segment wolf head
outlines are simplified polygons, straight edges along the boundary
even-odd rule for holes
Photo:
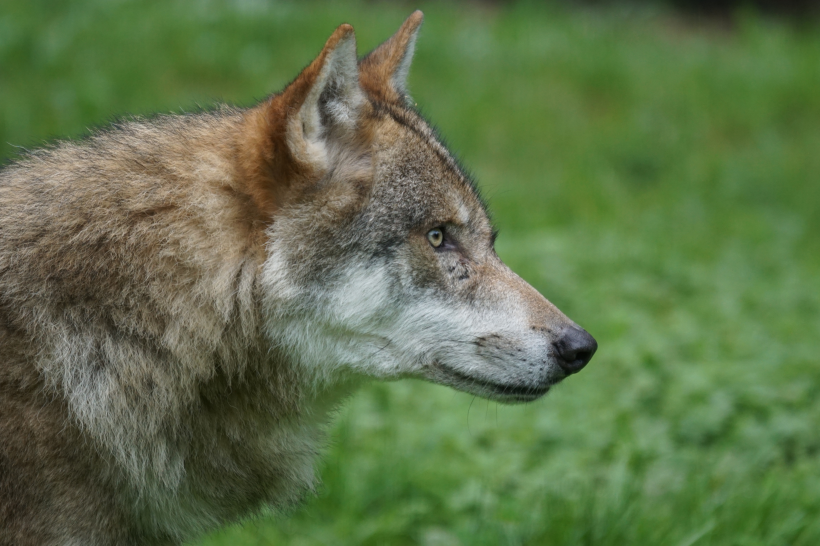
[[[248,150],[242,150],[245,175],[257,189],[250,193],[269,217],[267,252],[261,286],[267,333],[271,343],[311,376],[317,389],[361,375],[380,379],[421,378],[485,397],[508,402],[533,400],[547,392],[550,386],[584,367],[598,347],[595,340],[501,262],[493,249],[494,231],[476,188],[410,101],[405,84],[423,14],[413,13],[393,37],[359,61],[352,27],[343,24],[330,37],[321,53],[285,90],[246,113]]]

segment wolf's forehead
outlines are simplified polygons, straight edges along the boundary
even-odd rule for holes
[[[470,223],[490,229],[487,213],[472,181],[465,174],[453,156],[440,140],[433,129],[416,112],[392,108],[387,110],[378,131],[379,139],[377,166],[377,176],[382,182],[379,192],[385,206],[388,202],[411,216],[418,216],[413,222],[428,220],[444,222],[452,221],[464,224]]]

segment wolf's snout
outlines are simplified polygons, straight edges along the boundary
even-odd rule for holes
[[[576,373],[582,369],[590,360],[597,349],[597,342],[589,333],[582,329],[574,326],[564,330],[558,340],[554,342],[558,364],[566,373],[571,374]]]

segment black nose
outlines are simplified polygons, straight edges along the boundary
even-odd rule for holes
[[[575,373],[581,370],[590,360],[597,349],[597,342],[589,333],[582,329],[577,327],[571,327],[565,329],[558,340],[554,342],[557,354],[557,359],[558,363],[563,370],[569,374]]]

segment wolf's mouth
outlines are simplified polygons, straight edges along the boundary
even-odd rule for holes
[[[449,378],[455,380],[450,386],[474,394],[476,390],[485,391],[484,396],[495,398],[500,398],[506,401],[532,401],[546,394],[549,390],[552,384],[529,386],[510,384],[501,384],[470,376],[444,365],[437,361],[433,365]]]

